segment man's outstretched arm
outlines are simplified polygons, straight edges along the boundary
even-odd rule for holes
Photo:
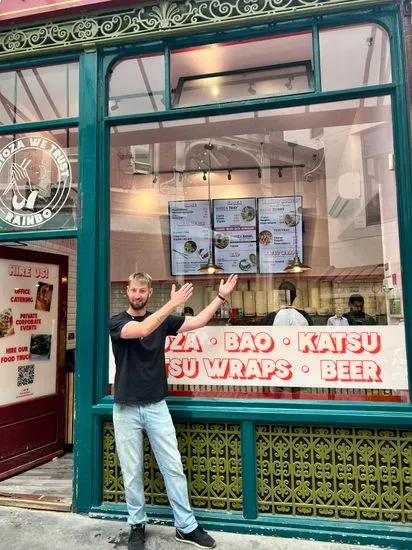
[[[231,274],[225,282],[222,278],[220,282],[219,290],[217,295],[208,306],[207,306],[194,317],[186,317],[184,322],[178,331],[180,333],[195,330],[204,326],[210,321],[216,312],[223,304],[237,284],[238,276]],[[173,290],[172,295],[173,297]]]

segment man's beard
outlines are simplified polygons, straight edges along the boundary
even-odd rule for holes
[[[136,311],[139,311],[145,309],[149,299],[148,297],[145,301],[137,300],[136,299],[133,303],[129,298],[129,304],[132,309]]]

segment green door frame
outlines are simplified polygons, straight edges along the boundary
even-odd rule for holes
[[[403,271],[409,273],[412,267],[412,233],[410,224],[412,208],[411,163],[410,155],[401,154],[410,149],[401,19],[399,4],[316,16],[256,26],[230,28],[196,36],[167,38],[167,30],[162,33],[166,38],[146,43],[86,50],[68,56],[80,59],[80,110],[78,118],[46,122],[0,126],[0,134],[79,126],[79,143],[81,207],[78,230],[18,233],[20,240],[74,237],[78,239],[77,331],[74,492],[73,511],[105,517],[125,515],[125,506],[102,504],[102,422],[112,417],[113,398],[106,396],[108,355],[107,337],[110,223],[109,149],[110,127],[116,125],[276,108],[388,94],[392,99],[400,242]],[[364,21],[379,23],[387,29],[391,37],[393,84],[333,92],[320,92],[319,45],[316,31],[314,35],[315,92],[305,95],[237,102],[212,106],[170,110],[149,115],[107,117],[106,73],[115,60],[121,56],[199,44],[295,31],[308,28],[316,30],[325,26],[340,26],[343,19],[347,25]],[[255,466],[255,423],[296,425],[412,428],[412,405],[396,404],[291,401],[269,402],[221,399],[218,403],[205,399],[169,398],[171,412],[177,420],[233,421],[240,423],[242,436],[242,463],[251,467]],[[224,515],[212,511],[197,514],[207,525],[236,531],[270,533],[271,529],[286,536],[316,537],[321,540],[339,539],[349,542],[388,544],[388,539],[399,548],[410,548],[412,535],[408,527],[380,522],[354,522],[295,517],[259,517],[256,502],[256,478],[245,475],[243,491],[244,497],[243,514]],[[412,290],[405,284],[404,291],[406,341],[408,358],[412,358]],[[33,65],[33,59],[0,64],[0,70]],[[156,508],[152,515],[167,522],[171,521],[170,511]],[[66,53],[40,59],[42,64],[64,60]],[[15,240],[16,233],[0,234],[0,242]],[[412,359],[408,365],[410,392],[412,398]],[[170,108],[170,97],[165,104]]]

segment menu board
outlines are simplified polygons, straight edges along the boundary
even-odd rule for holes
[[[256,198],[242,198],[240,199],[218,199],[213,201],[214,241],[214,246],[215,260],[218,265],[223,267],[224,271],[228,273],[257,273],[256,235],[257,223]]]
[[[289,262],[296,254],[296,248],[301,261],[303,261],[302,228],[302,196],[291,197],[266,197],[258,199],[258,212],[259,226],[258,230],[259,256],[259,269],[260,273],[281,273],[288,266]]]
[[[209,256],[211,233],[211,222],[210,203],[206,200],[201,200],[197,201],[173,201],[169,202],[169,215],[170,231],[171,253],[171,275],[202,275],[197,271],[200,267],[208,262]]]
[[[201,275],[197,269],[208,262],[211,246],[211,237],[213,233],[213,250],[215,263],[223,268],[225,273],[266,274],[282,273],[297,253],[303,262],[303,248],[302,229],[303,221],[302,196],[278,197],[219,199],[213,200],[213,220],[210,211],[210,204],[208,200],[190,201],[169,201],[169,212],[171,244],[171,275]]]

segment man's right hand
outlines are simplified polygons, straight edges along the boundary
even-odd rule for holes
[[[176,285],[174,284],[172,285],[171,294],[171,300],[175,307],[182,305],[188,300],[190,299],[193,294],[193,283],[186,283],[178,290],[176,290]]]

